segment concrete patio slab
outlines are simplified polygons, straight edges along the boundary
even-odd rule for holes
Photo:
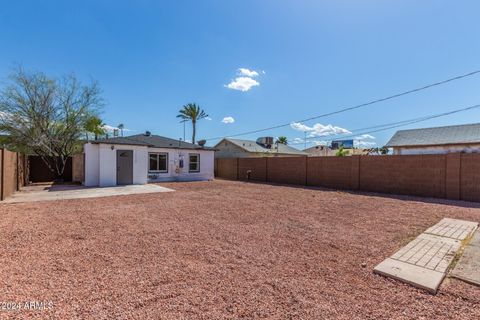
[[[478,223],[467,221],[445,218],[435,225],[429,228],[412,241],[388,258],[374,268],[374,272],[389,277],[408,283],[412,285],[426,290],[435,294],[449,269],[450,265],[456,256],[462,246],[462,242],[470,236],[478,227]]]
[[[43,185],[37,185],[26,187],[9,198],[3,201],[3,203],[15,203],[24,202],[47,201],[85,198],[105,197],[123,195],[165,192],[170,192],[175,190],[152,184],[142,185],[114,186],[115,187],[87,187],[79,185],[57,185],[45,184]]]
[[[433,293],[437,293],[436,292],[445,275],[443,272],[435,271],[393,259],[388,258],[374,268],[375,272],[384,276],[393,278]]]
[[[424,233],[430,234],[461,240],[465,240],[472,232],[476,230],[478,223],[469,221],[448,218],[444,218],[438,223],[431,227],[427,229]]]
[[[480,247],[480,232],[478,229],[474,234],[470,242],[469,243],[470,246],[473,246]]]
[[[430,292],[435,293],[442,281],[450,264],[453,260],[457,251],[461,245],[460,241],[449,238],[445,238],[428,234],[422,234],[402,248],[393,255],[375,267],[374,272],[397,279],[426,290]]]
[[[470,243],[466,247],[461,257],[455,267],[452,271],[451,275],[456,278],[460,279],[469,283],[480,286],[480,233],[478,230],[474,235]]]

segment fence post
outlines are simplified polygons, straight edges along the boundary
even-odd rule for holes
[[[267,159],[266,157],[262,158],[264,159],[265,165],[265,176],[264,181],[266,182],[268,181],[267,176],[268,172]]]
[[[445,159],[446,163],[445,182],[445,198],[455,200],[460,200],[461,196],[461,177],[460,179],[461,171],[461,153],[450,153],[452,154],[447,154]]]
[[[268,159],[270,158],[266,157],[265,158],[265,164],[266,168],[265,181],[268,182],[269,182],[269,178],[268,173],[269,173],[268,166]]]
[[[308,156],[305,156],[305,186],[308,186]]]
[[[239,158],[236,158],[236,180],[239,180]]]
[[[355,155],[350,157],[351,158],[350,179],[350,186],[352,190],[358,190],[360,185],[360,156]]]
[[[30,179],[29,180],[30,174],[29,162],[28,159],[29,159],[28,155],[24,154],[23,156],[24,166],[24,186],[25,186],[29,185]]]
[[[15,173],[16,187],[16,191],[19,191],[20,189],[20,174],[19,157],[19,153],[17,152],[15,153],[16,157],[16,159],[15,168],[16,166]]]

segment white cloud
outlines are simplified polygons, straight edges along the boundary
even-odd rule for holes
[[[251,77],[255,77],[259,76],[259,73],[257,71],[246,69],[248,68],[239,68],[238,71],[239,75],[244,76]]]
[[[369,134],[364,134],[354,138],[354,144],[356,147],[363,148],[370,148],[376,145],[376,142],[374,141],[375,137]]]
[[[376,142],[372,141],[354,140],[354,143],[355,147],[364,148],[370,148],[376,145]]]
[[[295,138],[291,141],[293,144],[297,144],[304,143],[304,139],[298,138],[299,137]]]
[[[313,145],[320,146],[318,145],[322,146],[326,146],[330,144],[328,141],[322,140],[317,140],[315,141],[311,141],[315,144]]]
[[[325,140],[309,140],[307,139],[306,143],[311,143],[316,146],[326,146],[330,144],[330,142]],[[305,140],[297,137],[298,138],[294,138],[291,142],[293,144],[301,144],[305,143]]]
[[[213,119],[210,117],[205,117],[205,120],[211,121]]]
[[[260,84],[259,82],[251,78],[247,77],[237,77],[228,84],[224,86],[230,89],[237,90],[244,92],[249,91],[252,87],[257,86],[261,85]]]
[[[369,134],[365,134],[355,137],[355,139],[360,140],[375,139],[375,137]]]
[[[234,90],[238,90],[244,92],[248,91],[252,88],[261,84],[253,78],[260,76],[260,74],[265,74],[265,71],[257,71],[246,68],[238,68],[237,71],[237,77],[230,82],[224,86],[230,89]]]
[[[301,123],[299,123],[295,122],[290,124],[291,128],[296,129],[294,130],[300,131],[307,132],[313,129]]]
[[[350,130],[336,126],[330,125],[332,124],[325,125],[317,123],[310,127],[301,123],[295,122],[291,124],[291,128],[295,130],[304,132],[308,132],[308,137],[316,137],[334,135],[347,134],[351,134]]]
[[[109,125],[107,124],[103,125],[102,128],[108,132],[113,132],[114,130],[119,130],[119,132],[121,131],[117,128],[119,127]],[[125,128],[123,130],[124,132],[133,131],[133,130]]]
[[[226,124],[230,124],[235,122],[234,118],[230,116],[226,116],[228,117],[225,117],[220,121]]]

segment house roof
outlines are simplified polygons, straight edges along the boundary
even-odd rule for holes
[[[304,152],[308,153],[312,151],[314,151],[320,149],[330,149],[330,147],[325,145],[316,145],[311,147],[310,147],[303,150]]]
[[[475,143],[480,143],[480,123],[472,124],[449,126],[406,130],[401,130],[396,132],[386,145],[388,147],[413,146],[441,145]]]
[[[156,135],[149,135],[140,134],[136,135],[122,137],[118,137],[98,140],[92,141],[92,143],[101,144],[111,144],[134,145],[161,148],[186,149],[190,149],[209,150],[214,151],[215,149],[208,147],[204,147],[194,144],[165,137],[160,136]]]
[[[251,140],[234,139],[228,138],[223,138],[215,147],[219,146],[222,141],[227,141],[243,149],[248,152],[255,153],[276,153],[287,154],[304,155],[308,155],[307,153],[284,144],[278,144],[278,150],[274,147],[269,149]],[[274,145],[277,146],[277,144]]]

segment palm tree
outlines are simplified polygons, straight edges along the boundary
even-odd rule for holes
[[[124,128],[124,124],[122,123],[117,126],[117,127],[120,131],[121,133],[122,138],[123,136],[124,130],[123,132]]]
[[[283,136],[281,136],[277,138],[276,143],[278,144],[282,144],[286,145],[288,144],[288,140],[287,137]]]
[[[190,120],[192,123],[192,141],[193,145],[195,143],[196,127],[196,123],[197,121],[202,119],[208,117],[208,113],[207,115],[204,110],[194,103],[191,103],[184,105],[177,116],[177,118],[180,118],[186,120]]]
[[[106,133],[106,130],[103,128],[104,124],[102,120],[96,116],[92,116],[85,122],[84,129],[87,133],[89,132],[94,134],[95,138],[95,140],[97,140],[99,135],[102,135]],[[88,133],[87,135],[87,141],[88,139]]]

